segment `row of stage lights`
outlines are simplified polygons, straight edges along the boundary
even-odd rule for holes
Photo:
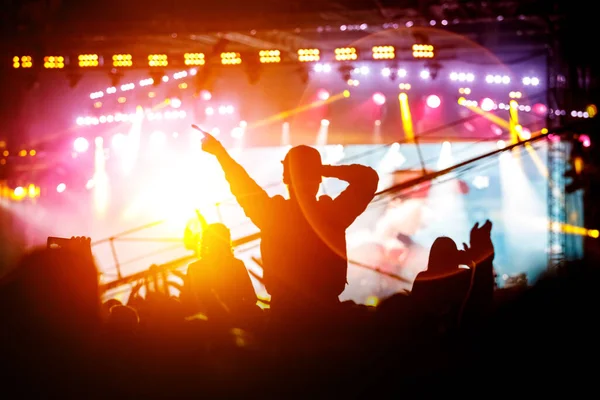
[[[133,81],[116,87],[110,87],[103,91],[95,91],[90,94],[90,100],[100,99],[106,95],[116,94],[119,90],[122,92],[132,90],[137,86]],[[476,81],[476,77],[474,73],[452,72],[448,75],[451,81],[462,83],[472,83]],[[383,67],[380,72],[383,77],[397,77],[402,79],[408,77],[408,71],[403,68],[397,68]],[[507,84],[511,82],[510,76],[503,75],[487,75],[486,80],[489,83],[502,83]],[[326,63],[316,63],[313,68],[316,73],[330,73],[333,69],[331,65]],[[188,71],[180,71],[173,74],[172,79],[179,80],[190,76],[196,75],[197,70],[193,68]],[[540,84],[540,79],[536,77],[527,76],[522,78],[522,83],[526,86],[536,86]],[[368,76],[372,70],[367,66],[363,66],[353,68],[352,72],[356,75]],[[149,86],[154,84],[154,78],[146,78],[138,81],[138,86],[143,87]],[[432,78],[430,71],[426,69],[420,71],[419,76],[422,80],[427,80]],[[347,82],[349,86],[359,86],[360,82],[358,79],[349,78]],[[411,87],[410,83],[400,83],[400,90],[407,90]],[[161,81],[167,83],[171,78],[167,75],[163,75]],[[186,88],[188,84],[182,83],[179,88]],[[521,93],[519,92],[510,92],[513,93]]]
[[[150,121],[166,119],[167,120],[184,119],[188,116],[185,110],[173,110],[171,111],[158,112],[148,111],[142,114],[132,113],[119,113],[106,115],[102,115],[99,117],[88,116],[84,117],[81,116],[76,118],[76,124],[80,126],[87,126],[118,122],[133,122],[144,118]]]
[[[475,73],[455,72],[454,71],[449,74],[449,79],[454,82],[465,83],[473,83],[476,79]],[[380,70],[381,75],[384,77],[391,77],[406,78],[408,74],[407,70],[403,68],[395,68],[385,67]],[[485,79],[486,83],[493,84],[504,84],[506,85],[511,83],[511,77],[507,75],[487,75]],[[330,73],[333,69],[331,64],[323,63],[318,63],[314,65],[313,70],[318,73]],[[527,76],[522,78],[522,84],[526,86],[538,86],[540,83],[540,79],[536,77]],[[368,66],[363,66],[359,67],[355,67],[352,71],[355,74],[366,76],[370,74],[371,70]],[[432,77],[430,72],[427,68],[420,71],[419,75],[421,79],[429,79]]]
[[[74,58],[72,63],[70,57],[61,55],[43,56],[43,67],[47,69],[62,69],[72,64],[81,68],[94,68],[109,64],[113,67],[120,68],[134,67],[134,56],[130,54],[115,54],[109,57],[109,62],[105,63],[104,57],[97,54],[80,54]],[[203,53],[184,53],[182,60],[180,56],[174,57],[167,54],[148,54],[144,63],[146,67],[168,67],[170,58],[175,60],[176,64],[182,63],[187,66],[201,66],[206,64],[207,56]],[[389,60],[396,59],[398,49],[390,45],[383,46],[373,46],[370,53],[373,60]],[[336,61],[355,61],[359,59],[361,51],[355,47],[334,48],[333,57]],[[277,49],[259,50],[257,59],[260,63],[267,64],[279,63],[284,61],[283,52]],[[323,53],[319,48],[298,49],[296,54],[298,62],[317,62],[321,60]],[[429,44],[414,44],[411,49],[413,59],[430,59],[435,57],[434,46]],[[221,52],[220,57],[221,65],[237,65],[242,63],[242,54],[238,52]],[[12,65],[14,69],[26,68],[32,68],[34,63],[33,57],[29,55],[23,56],[13,56]]]
[[[471,93],[471,88],[462,88],[458,91],[462,95],[458,100],[458,105],[469,107],[477,107],[486,112],[497,110],[509,110],[513,108],[519,111],[528,113],[532,112],[541,116],[547,115],[549,112],[558,116],[567,116],[567,110],[549,110],[545,104],[539,103],[532,105],[518,103],[515,99],[521,99],[521,92],[511,92],[509,97],[513,100],[507,103],[497,102],[490,98],[484,98],[480,100],[469,99],[463,96]],[[80,117],[76,118],[76,125],[85,126],[117,122],[132,122],[142,118],[152,121],[165,119],[169,120],[176,119],[184,119],[187,115],[185,111],[179,110],[156,112],[148,110],[141,114],[134,113],[128,114],[103,115],[99,117]],[[225,116],[234,114],[235,108],[231,105],[221,105],[217,107],[207,106],[204,111],[207,116],[220,115]],[[595,106],[588,106],[585,112],[574,110],[568,113],[572,118],[592,118],[597,114]],[[440,107],[442,101],[440,96],[432,94],[425,97],[425,104],[430,108],[434,109]],[[380,92],[376,92],[370,97],[376,106],[383,106],[387,100],[386,96]],[[320,101],[325,101],[330,98],[330,93],[325,89],[318,89],[316,96]],[[180,99],[171,99],[171,107],[178,108],[182,105]],[[400,84],[399,88],[404,92],[410,90],[410,84]],[[350,97],[346,93],[343,97]],[[174,106],[177,101],[178,106]]]

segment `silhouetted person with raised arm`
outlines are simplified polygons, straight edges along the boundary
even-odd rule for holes
[[[289,200],[281,196],[270,197],[227,152],[220,142],[206,132],[202,147],[207,152],[216,156],[234,195],[246,214],[261,231],[261,250],[264,273],[263,277],[266,289],[271,296],[271,311],[277,315],[310,308],[315,311],[335,307],[346,284],[347,264],[345,231],[365,209],[374,196],[378,183],[378,175],[372,168],[360,165],[322,165],[320,153],[310,146],[298,146],[290,149],[283,162],[283,182],[288,186]],[[326,196],[316,197],[323,177],[332,177],[348,182],[349,186],[336,199]]]
[[[470,247],[463,243],[464,250],[458,250],[455,242],[447,237],[441,237],[436,239],[431,247],[427,269],[417,275],[410,297],[418,316],[436,324],[436,329],[443,331],[455,328],[466,318],[471,322],[476,322],[485,316],[490,310],[493,298],[494,282],[493,267],[494,249],[491,241],[490,234],[492,225],[489,220],[481,228],[477,222],[470,232]],[[461,264],[470,268],[460,268]]]
[[[220,223],[208,224],[202,234],[200,249],[200,260],[189,265],[184,289],[188,300],[193,302],[192,307],[199,311],[206,313],[209,320],[236,324],[248,317],[255,317],[259,310],[256,305],[257,299],[250,277],[243,262],[234,257],[232,250],[230,232],[226,226]]]

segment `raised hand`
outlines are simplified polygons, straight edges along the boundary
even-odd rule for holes
[[[202,142],[202,150],[210,154],[216,155],[219,151],[224,149],[221,143],[213,136],[209,133],[203,130],[196,125],[192,125],[193,128],[199,131],[203,134]]]
[[[491,238],[491,233],[492,225],[491,221],[487,220],[481,227],[478,222],[472,227],[470,234],[470,250],[467,246],[465,249],[471,256],[473,260],[477,263],[494,256],[494,247]]]

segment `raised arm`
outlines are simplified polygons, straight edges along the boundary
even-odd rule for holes
[[[244,168],[231,157],[221,143],[208,133],[203,132],[205,136],[202,142],[202,146],[203,150],[215,156],[223,169],[225,177],[229,184],[232,193],[246,214],[259,229],[266,218],[270,197],[249,175]]]
[[[362,214],[375,195],[378,185],[379,177],[376,171],[370,167],[356,164],[346,165],[333,166],[327,165],[323,166],[323,176],[340,179],[349,183],[348,187],[338,196],[334,200],[334,206],[342,223],[346,226],[350,226],[359,215]]]

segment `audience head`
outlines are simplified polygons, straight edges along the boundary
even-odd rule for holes
[[[232,254],[231,234],[229,229],[222,223],[208,224],[202,234],[201,249],[201,258],[208,258],[230,254]]]
[[[60,336],[66,338],[71,334],[78,337],[96,330],[101,319],[98,272],[91,257],[75,248],[48,249],[44,248],[33,251],[24,256],[16,268],[6,279],[6,283],[2,290],[3,294],[7,295],[12,308],[10,317],[15,325],[29,333],[37,333],[51,337]]]
[[[291,148],[283,161],[283,182],[289,187],[291,197],[297,195],[302,196],[313,197],[317,195],[322,179],[321,168],[322,170],[322,163],[320,154],[318,150],[309,146],[302,145]]]
[[[438,273],[442,275],[456,270],[463,261],[463,252],[458,250],[456,243],[450,237],[439,237],[434,242],[430,250],[428,265],[427,270],[429,274],[434,274]]]
[[[123,332],[133,332],[137,328],[139,321],[139,317],[137,311],[131,307],[123,305],[114,305],[110,310],[109,318],[107,322],[109,327],[114,331]]]
[[[112,307],[117,306],[122,304],[119,300],[113,298],[106,300],[102,305],[102,314],[105,319],[108,318],[111,312]]]

